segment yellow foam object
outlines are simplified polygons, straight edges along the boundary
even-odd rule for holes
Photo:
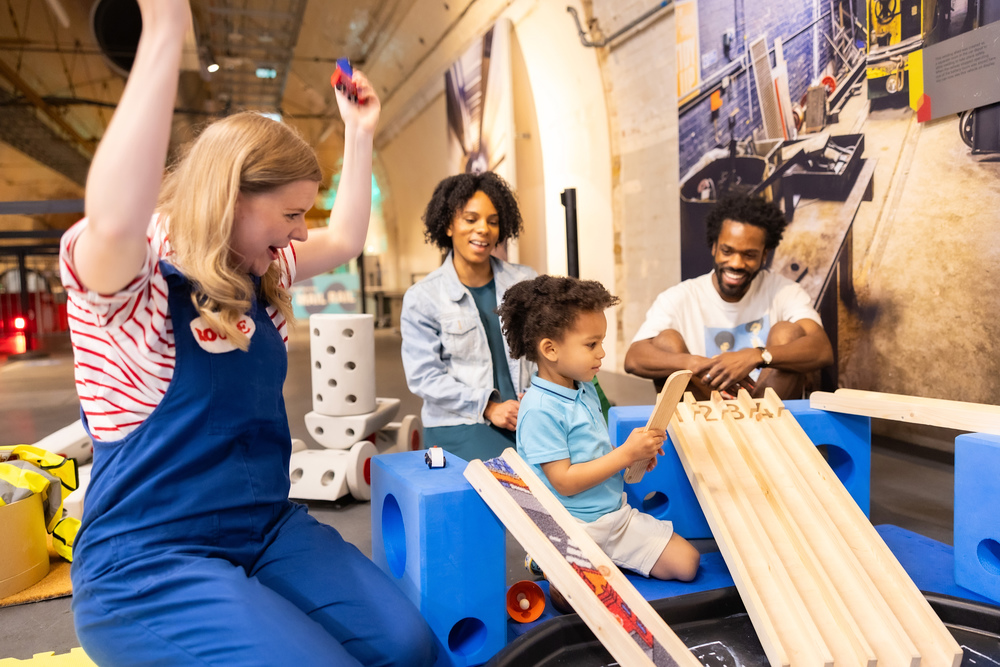
[[[34,654],[32,658],[23,660],[11,658],[0,659],[0,667],[11,667],[25,665],[33,667],[97,667],[95,663],[87,656],[83,649],[78,647],[65,654],[57,655],[52,651]]]
[[[917,50],[909,54],[909,69],[908,73],[909,81],[909,106],[915,111],[919,111],[924,92],[923,69],[923,55],[922,50]]]

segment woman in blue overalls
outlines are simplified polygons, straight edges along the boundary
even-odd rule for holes
[[[62,262],[75,286],[79,319],[73,332],[77,361],[97,348],[119,352],[138,336],[136,322],[155,328],[156,313],[166,307],[162,336],[172,336],[173,368],[161,400],[123,438],[95,440],[94,466],[72,570],[76,631],[86,653],[99,665],[429,665],[437,652],[428,626],[398,588],[359,551],[288,499],[290,436],[281,392],[288,360],[280,325],[290,309],[285,288],[293,276],[302,279],[330,269],[360,252],[369,219],[372,139],[379,112],[378,98],[362,74],[355,75],[362,102],[353,103],[336,93],[346,128],[344,170],[329,229],[308,235],[303,215],[313,204],[322,175],[312,149],[281,123],[253,114],[237,114],[206,129],[165,183],[158,218],[153,218],[166,155],[184,35],[191,21],[187,0],[141,0],[143,31],[134,65],[119,106],[95,156],[86,187],[87,216],[64,242]],[[153,315],[117,314],[110,322],[86,323],[102,297],[124,292]],[[97,367],[76,373],[88,426],[107,416],[85,412],[105,370]]]

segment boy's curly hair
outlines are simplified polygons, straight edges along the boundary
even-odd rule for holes
[[[452,250],[452,239],[447,235],[447,231],[455,217],[477,191],[481,191],[488,196],[498,214],[499,224],[499,244],[511,238],[517,238],[522,229],[522,220],[516,198],[507,182],[500,176],[492,172],[485,172],[479,174],[465,173],[445,178],[436,187],[423,216],[426,240],[445,251]]]
[[[497,309],[512,358],[526,357],[533,362],[538,362],[538,344],[545,338],[559,340],[573,325],[578,315],[583,312],[600,312],[619,303],[619,298],[609,293],[599,281],[542,275],[533,279],[520,282],[509,288],[503,297],[502,305]]]
[[[775,205],[759,197],[752,197],[744,195],[729,195],[720,199],[710,210],[705,221],[709,249],[717,242],[724,221],[728,220],[756,226],[766,230],[765,250],[770,251],[777,247],[781,240],[787,223],[781,210]]]

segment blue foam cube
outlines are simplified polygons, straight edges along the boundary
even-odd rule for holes
[[[371,484],[372,560],[395,581],[423,615],[439,642],[438,665],[461,667],[482,664],[506,645],[506,598],[505,528],[463,476],[466,461],[446,453],[446,467],[430,469],[426,463],[423,450],[375,456],[372,460]]]
[[[833,471],[866,516],[870,513],[871,441],[870,417],[831,412],[811,408],[807,399],[783,401],[784,405],[795,418],[811,441],[818,447],[825,447],[827,460]]]
[[[671,521],[675,532],[686,539],[712,538],[711,531],[673,445],[669,438],[664,444],[664,455],[658,458],[656,467],[635,484],[625,484],[626,497],[631,506],[658,519]],[[646,427],[653,405],[612,407],[609,412],[609,433],[612,444],[616,447],[623,443],[635,428]]]
[[[997,509],[1000,505],[1000,477],[997,473],[1000,468],[1000,436],[987,434],[964,434],[956,437],[954,483],[954,569],[956,584],[1000,603],[1000,521],[997,517]]]

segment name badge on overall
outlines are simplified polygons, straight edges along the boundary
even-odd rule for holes
[[[206,351],[215,354],[226,353],[238,348],[224,335],[219,333],[212,328],[208,324],[202,317],[198,317],[190,323],[191,330],[199,346]],[[256,328],[255,323],[249,316],[243,316],[237,323],[237,328],[251,340]]]

